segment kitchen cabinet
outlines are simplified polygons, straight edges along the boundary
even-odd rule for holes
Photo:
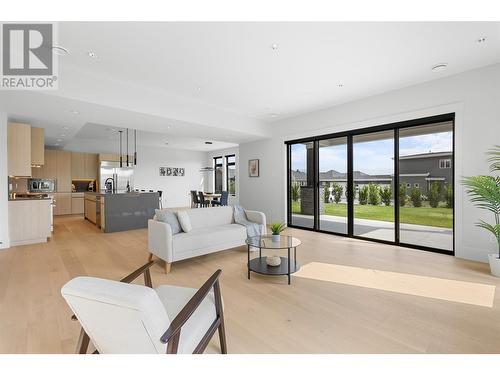
[[[33,199],[31,200],[13,200],[8,202],[9,228],[9,235],[11,246],[22,245],[36,243],[46,242],[47,238],[51,236],[51,199]]]
[[[8,159],[8,175],[10,176],[31,177],[32,170],[31,169],[31,127],[29,124],[17,123],[8,123],[7,139]]]
[[[71,152],[67,151],[57,150],[56,153],[56,168],[57,188],[57,192],[66,192],[70,193],[72,189],[71,188]]]
[[[55,193],[54,196],[56,202],[55,203],[54,215],[67,215],[72,213],[72,198],[71,193]]]
[[[71,213],[74,214],[83,214],[84,212],[84,200],[83,196],[81,197],[76,197],[72,196],[71,201]]]
[[[85,217],[86,219],[95,224],[96,224],[96,201],[95,196],[91,195],[85,195],[84,205]]]
[[[39,166],[44,165],[44,160],[45,160],[44,156],[45,152],[44,145],[45,144],[44,137],[44,128],[39,128],[31,127],[31,165]]]
[[[74,179],[82,179],[86,178],[85,175],[85,153],[77,152],[72,152],[71,155],[71,178]]]
[[[98,154],[86,153],[84,155],[84,175],[86,179],[97,179],[98,173]]]

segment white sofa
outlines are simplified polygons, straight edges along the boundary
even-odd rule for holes
[[[233,207],[229,206],[221,207],[197,208],[179,211],[178,216],[182,215],[181,224],[184,230],[191,228],[188,232],[184,231],[174,235],[169,224],[152,219],[148,220],[148,248],[151,254],[156,256],[166,262],[166,272],[168,273],[173,262],[211,253],[244,245],[247,237],[246,226],[234,223]],[[261,225],[262,234],[266,234],[266,218],[262,212],[245,210],[247,219]]]

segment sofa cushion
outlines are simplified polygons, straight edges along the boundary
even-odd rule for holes
[[[234,223],[233,216],[233,208],[230,206],[224,206],[220,207],[199,208],[187,210],[185,211],[189,219],[192,229],[197,229]]]
[[[172,234],[176,234],[181,232],[182,230],[176,213],[169,210],[164,209],[160,210],[159,209],[155,209],[155,220],[169,224],[172,230]]]
[[[173,237],[173,246],[175,253],[179,253],[188,251],[192,251],[210,246],[219,244],[232,243],[245,240],[247,236],[245,227],[237,224],[225,224],[223,225],[194,229],[193,229],[188,233],[181,233]]]
[[[188,211],[186,210],[182,210],[184,211],[179,211],[177,214],[178,219],[183,231],[187,233],[191,231],[192,230],[192,226],[190,221],[190,217],[188,215]]]

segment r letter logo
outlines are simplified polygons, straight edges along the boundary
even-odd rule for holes
[[[57,81],[56,73],[54,67],[56,61],[52,52],[52,48],[54,44],[53,24],[21,24],[2,24],[2,75],[0,88],[5,89],[21,89],[25,90],[34,89],[55,89]]]

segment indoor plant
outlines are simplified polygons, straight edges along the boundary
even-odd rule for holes
[[[280,240],[280,233],[286,228],[286,224],[283,222],[276,222],[271,224],[270,228],[272,232],[272,241],[277,242],[281,241]]]
[[[498,246],[498,254],[490,254],[488,255],[491,272],[494,276],[500,277],[500,177],[497,172],[500,172],[500,146],[497,145],[487,153],[489,155],[488,162],[490,162],[490,172],[497,176],[484,175],[464,178],[463,183],[467,188],[467,192],[471,198],[471,201],[478,207],[488,210],[494,215],[495,223],[491,224],[484,221],[480,220],[476,225],[489,231],[495,236]]]

